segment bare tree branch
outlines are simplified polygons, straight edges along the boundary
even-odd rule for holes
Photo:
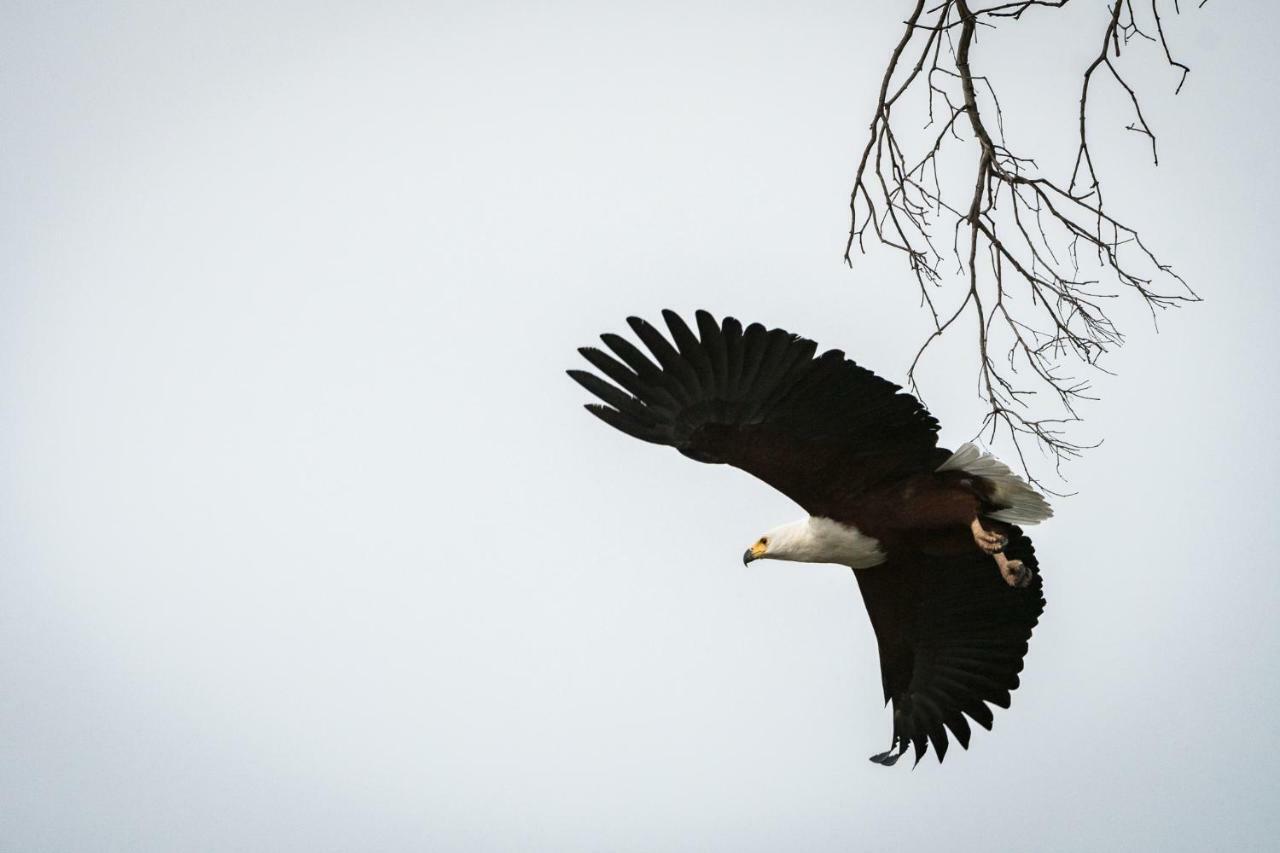
[[[978,391],[989,408],[979,433],[1011,440],[1028,478],[1044,487],[1027,460],[1024,444],[1029,440],[1053,461],[1055,469],[1090,446],[1071,439],[1068,428],[1080,420],[1076,405],[1089,397],[1089,382],[1072,376],[1071,365],[1105,371],[1099,360],[1125,340],[1102,306],[1104,300],[1135,293],[1155,316],[1158,311],[1199,299],[1183,280],[1148,248],[1137,232],[1106,209],[1088,133],[1090,94],[1099,71],[1126,95],[1134,117],[1128,128],[1149,140],[1153,162],[1158,164],[1157,137],[1119,63],[1121,51],[1137,38],[1158,44],[1168,65],[1182,72],[1174,93],[1180,91],[1191,69],[1173,58],[1161,17],[1161,0],[1152,0],[1149,17],[1140,19],[1131,0],[1109,0],[1098,52],[1083,72],[1079,98],[1076,152],[1069,178],[1063,181],[1041,174],[1034,158],[1016,155],[1006,142],[1003,110],[991,80],[975,72],[972,62],[978,28],[1018,21],[1032,8],[1063,8],[1070,0],[1007,0],[975,9],[970,0],[937,0],[932,8],[917,0],[887,65],[850,197],[851,226],[843,257],[851,266],[854,247],[865,253],[867,236],[905,255],[934,328],[923,342],[908,371],[908,382],[918,394],[917,369],[930,346],[972,312],[978,353]],[[957,190],[940,179],[939,155],[952,149],[973,152],[972,188],[962,204],[951,200]],[[893,110],[908,92],[920,92],[927,106],[926,135],[904,126]],[[957,308],[940,314],[937,302],[949,292],[947,262],[952,257],[965,288]],[[949,221],[951,248],[939,250],[939,230]],[[923,152],[908,157],[909,147]]]

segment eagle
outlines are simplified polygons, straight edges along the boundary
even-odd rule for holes
[[[870,760],[890,767],[910,749],[917,765],[930,746],[941,763],[952,738],[968,749],[971,720],[990,731],[994,706],[1009,708],[1033,629],[1045,607],[1037,558],[1020,525],[1040,522],[1053,514],[1044,497],[997,459],[968,442],[953,452],[938,446],[938,423],[915,397],[832,349],[818,355],[816,342],[779,329],[696,311],[696,333],[676,312],[664,310],[669,338],[645,320],[633,316],[626,321],[648,353],[616,333],[600,335],[607,350],[585,346],[578,351],[597,372],[570,369],[567,374],[603,403],[586,404],[587,411],[630,437],[673,448],[695,461],[731,465],[753,475],[795,501],[808,515],[763,533],[743,554],[743,565],[765,559],[848,565],[853,571],[877,642],[885,704],[893,705],[890,748]]]

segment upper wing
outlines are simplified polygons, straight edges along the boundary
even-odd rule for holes
[[[895,554],[882,566],[854,571],[878,642],[885,699],[893,705],[893,738],[890,749],[903,752],[911,745],[918,763],[930,740],[941,763],[948,746],[947,728],[967,750],[970,730],[966,715],[990,730],[993,716],[986,702],[1008,709],[1011,691],[1017,687],[1029,638],[1045,606],[1040,575],[1030,540],[1014,527],[1005,554],[1011,559],[1020,559],[1033,570],[1033,581],[1021,590],[1005,584],[991,558],[976,549],[959,557],[931,557],[916,553]]]
[[[611,425],[641,440],[668,445],[699,461],[731,464],[756,476],[788,495],[812,514],[829,514],[841,501],[883,481],[934,468],[948,455],[936,449],[938,424],[913,396],[832,350],[815,357],[816,343],[779,329],[767,330],[757,323],[744,328],[735,318],[725,318],[720,324],[706,311],[697,311],[697,337],[677,314],[663,311],[674,345],[649,323],[634,317],[627,320],[656,362],[621,336],[606,334],[601,338],[616,357],[590,347],[579,352],[614,385],[587,371],[570,370],[569,375],[608,405],[590,404],[587,409]]]

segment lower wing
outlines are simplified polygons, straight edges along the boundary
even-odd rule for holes
[[[1014,527],[1004,554],[1011,559],[1021,559],[1033,572],[1032,582],[1023,589],[1011,587],[1003,580],[992,558],[976,550],[959,556],[939,557],[918,553],[892,554],[885,565],[854,571],[877,638],[885,697],[893,709],[893,735],[889,751],[872,758],[879,763],[892,765],[911,745],[917,764],[931,742],[941,763],[949,745],[948,730],[966,750],[970,739],[969,718],[990,730],[993,718],[987,703],[1008,709],[1011,691],[1017,688],[1031,633],[1045,607],[1041,579],[1031,541]]]

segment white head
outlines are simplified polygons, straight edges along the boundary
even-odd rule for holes
[[[744,565],[759,559],[775,559],[792,561],[842,564],[857,568],[867,568],[881,563],[887,558],[878,540],[864,534],[855,527],[821,517],[811,517],[772,529],[760,537],[743,555]]]
[[[763,534],[743,555],[744,566],[757,559],[772,559],[808,562],[812,561],[812,537],[809,528],[809,518],[776,527]]]

